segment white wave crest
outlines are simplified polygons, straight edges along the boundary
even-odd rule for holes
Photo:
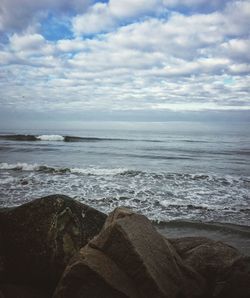
[[[41,135],[36,138],[42,141],[64,141],[64,137],[60,135]]]
[[[85,168],[87,169],[79,168],[73,168],[69,171],[72,173],[77,174],[97,175],[97,176],[106,175],[115,175],[120,174],[128,170],[129,169],[121,168],[108,169],[104,168]]]
[[[20,163],[12,164],[4,163],[0,163],[0,169],[5,170],[18,170],[29,171],[33,171],[39,169],[39,165],[35,164]]]
[[[0,169],[3,170],[12,170],[33,171],[43,171],[43,169],[46,173],[46,169],[56,170],[54,171],[57,172],[64,171],[65,169],[69,171],[70,173],[75,174],[91,175],[100,176],[111,176],[123,173],[129,170],[125,168],[115,168],[111,169],[105,168],[73,168],[69,169],[65,168],[53,167],[45,165],[32,164],[22,163],[11,164],[5,163],[0,163]]]

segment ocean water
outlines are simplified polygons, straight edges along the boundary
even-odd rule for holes
[[[175,122],[163,123],[123,123],[119,122],[91,123],[83,123],[73,130],[59,129],[46,130],[30,129],[0,130],[0,207],[15,206],[42,196],[58,193],[65,194],[107,213],[119,206],[127,206],[159,223],[168,223],[169,221],[227,223],[250,227],[250,135],[248,125],[240,124]]]

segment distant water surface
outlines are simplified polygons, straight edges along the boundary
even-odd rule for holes
[[[77,129],[69,131],[64,129],[36,130],[29,129],[23,130],[1,130],[0,135],[0,206],[15,206],[39,197],[56,193],[68,195],[86,203],[102,211],[107,212],[120,205],[128,206],[158,222],[165,222],[175,220],[230,223],[238,225],[250,226],[250,136],[248,126],[244,124],[214,124],[169,122],[171,123],[117,123],[84,123]]]

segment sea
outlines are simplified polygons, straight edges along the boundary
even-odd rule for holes
[[[64,194],[106,213],[119,206],[131,208],[136,212],[146,215],[163,235],[174,238],[184,236],[205,236],[218,240],[222,240],[237,247],[244,253],[250,255],[250,126],[245,123],[201,122],[172,122],[159,123],[129,122],[82,122],[72,129],[65,127],[45,129],[32,128],[0,129],[0,207],[10,207],[17,206],[43,196],[54,194]]]

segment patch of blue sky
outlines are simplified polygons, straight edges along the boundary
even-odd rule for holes
[[[0,48],[1,50],[1,46],[8,44],[9,41],[8,34],[0,31]]]
[[[40,32],[44,37],[46,40],[55,41],[62,39],[73,39],[74,37],[73,33],[71,30],[71,24],[68,18],[61,16],[56,16],[52,14],[49,14],[46,19],[44,19],[41,23],[40,28]]]

